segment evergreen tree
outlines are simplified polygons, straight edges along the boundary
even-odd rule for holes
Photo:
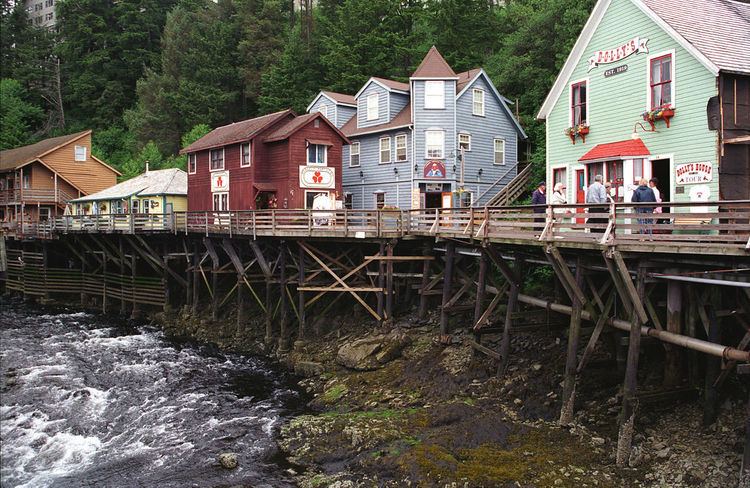
[[[147,162],[150,170],[162,169],[164,161],[164,156],[160,151],[156,143],[149,141],[137,155],[126,162],[123,166],[121,171],[122,173],[121,182],[139,175],[145,171]]]
[[[3,78],[0,82],[0,150],[21,146],[31,143],[33,128],[43,118],[43,112],[41,108],[26,101],[25,91],[17,80]]]

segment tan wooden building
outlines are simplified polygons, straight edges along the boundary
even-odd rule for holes
[[[71,200],[97,192],[116,184],[119,172],[91,154],[92,130],[47,139],[34,144],[0,152],[0,220],[6,222],[16,221],[22,216],[28,220],[44,219],[64,213],[67,203]]]

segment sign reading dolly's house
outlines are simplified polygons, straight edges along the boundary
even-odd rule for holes
[[[712,166],[712,162],[696,162],[677,165],[675,169],[676,175],[676,185],[683,185],[705,183],[712,181],[713,177]]]

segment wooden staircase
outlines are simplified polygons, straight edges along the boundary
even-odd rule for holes
[[[532,170],[531,164],[526,164],[511,181],[493,196],[485,205],[493,207],[509,205],[514,202],[523,195],[528,185]],[[499,183],[500,179],[495,182]]]

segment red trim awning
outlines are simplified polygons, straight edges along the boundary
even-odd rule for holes
[[[624,159],[632,157],[645,156],[650,155],[649,151],[641,139],[637,138],[628,140],[609,143],[599,144],[595,146],[581,157],[579,161],[583,162],[588,161],[612,159]]]
[[[333,143],[329,141],[316,139],[307,139],[307,142],[310,144],[316,145],[333,146]]]
[[[275,185],[273,184],[260,182],[256,182],[252,184],[258,191],[267,192],[276,192],[277,190]]]

